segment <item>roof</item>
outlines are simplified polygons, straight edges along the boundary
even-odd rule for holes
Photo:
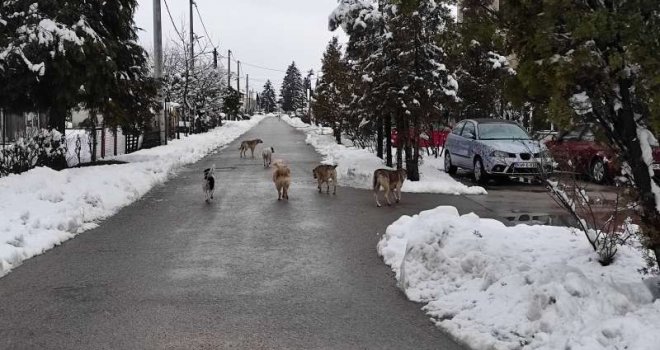
[[[515,121],[501,119],[487,118],[476,118],[474,119],[467,119],[465,120],[470,120],[475,122],[479,124],[485,124],[494,123],[507,124],[520,125]]]

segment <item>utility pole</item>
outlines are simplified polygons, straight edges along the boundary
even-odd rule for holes
[[[247,74],[246,77],[246,112],[249,113],[250,102],[249,83],[249,74]]]
[[[237,79],[236,77],[237,85],[237,90],[240,97],[240,61],[237,61]]]
[[[227,88],[229,89],[231,86],[231,50],[228,50],[227,60],[228,78],[228,84]]]
[[[218,67],[218,53],[216,48],[214,48],[213,51],[213,61],[214,69],[217,69]]]
[[[162,76],[162,34],[161,11],[161,0],[153,0],[153,13],[154,35],[154,78],[160,83]],[[163,145],[167,144],[168,136],[167,128],[168,126],[167,119],[164,112],[167,107],[167,103],[163,103],[163,109],[159,114],[158,119],[160,143]],[[159,97],[162,97],[162,87],[159,83]]]
[[[190,76],[194,78],[194,27],[193,22],[194,24],[193,10],[194,0],[189,0],[190,21]],[[194,119],[195,115],[194,110],[194,101],[192,101],[191,106],[191,111],[190,116],[191,122],[190,127],[194,132]]]

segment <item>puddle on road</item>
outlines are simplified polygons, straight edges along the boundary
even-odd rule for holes
[[[505,224],[512,225],[524,224],[531,225],[565,226],[572,227],[576,227],[576,221],[570,215],[564,214],[531,213],[510,213],[506,214],[499,214],[506,220]]]

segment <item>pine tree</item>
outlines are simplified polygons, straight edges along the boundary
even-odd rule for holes
[[[401,140],[399,147],[403,146],[405,153],[405,161],[409,180],[419,181],[419,135],[421,128],[431,117],[437,104],[454,100],[458,89],[458,84],[445,65],[445,52],[436,42],[446,25],[452,21],[448,7],[434,1],[404,0],[399,3],[386,5],[388,34],[389,39],[384,42],[384,48],[393,59],[388,63],[392,80],[397,83],[389,88],[389,94],[397,103],[396,110],[397,130]],[[397,163],[401,161],[401,153],[399,148]]]
[[[222,110],[227,116],[229,118],[235,118],[238,116],[242,102],[241,94],[235,89],[229,87],[225,94],[224,99]]]
[[[300,71],[299,71],[294,62],[288,67],[281,87],[282,109],[287,112],[294,112],[298,109],[304,107],[304,97],[303,84]]]
[[[265,112],[270,113],[274,112],[277,107],[277,102],[275,92],[271,83],[270,80],[267,80],[264,86],[263,91],[260,96],[260,106]]]
[[[332,125],[334,134],[337,143],[341,143],[341,136],[344,124],[343,115],[346,110],[348,89],[347,86],[348,70],[342,58],[341,47],[336,36],[332,38],[322,58],[322,74],[317,84],[313,108],[316,119],[322,123]]]

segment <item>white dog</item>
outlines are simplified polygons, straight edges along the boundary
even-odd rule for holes
[[[272,154],[275,153],[273,146],[268,148],[265,148],[262,152],[262,156],[264,164],[264,167],[270,167],[270,166],[272,162]]]
[[[206,202],[209,203],[213,198],[215,183],[215,179],[213,173],[214,175],[215,166],[210,167],[212,168],[208,168],[204,170],[204,178],[203,189],[206,196]]]

